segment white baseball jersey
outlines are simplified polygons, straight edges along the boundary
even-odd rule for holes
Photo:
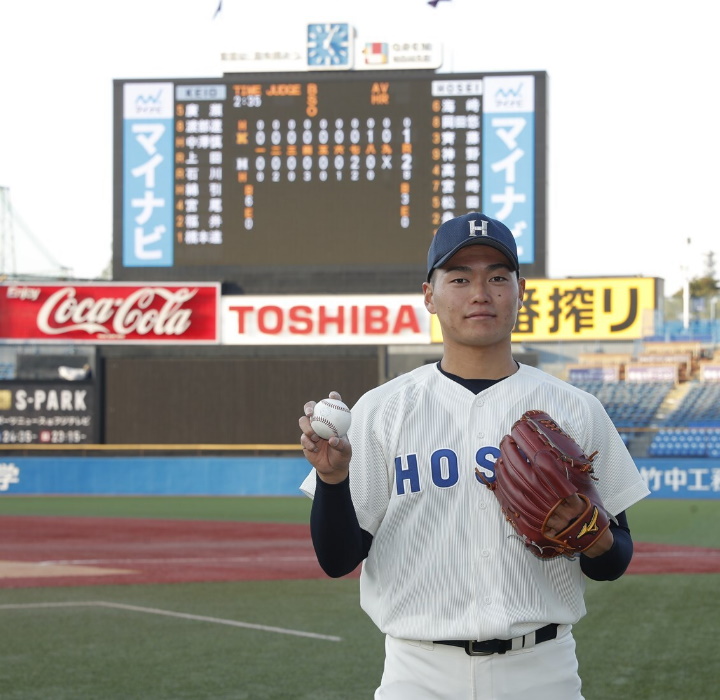
[[[598,451],[593,464],[598,481],[596,487],[608,511],[614,516],[650,493],[609,417],[597,398],[536,368],[522,364],[516,373],[476,395],[442,374],[434,364],[416,369],[366,393],[352,409],[350,483],[353,502],[361,528],[373,534],[373,543],[360,575],[361,605],[382,632],[395,637],[420,640],[513,638],[550,623],[574,624],[585,614],[584,579],[578,559],[557,558],[543,561],[529,552],[504,517],[495,496],[476,476],[475,468],[492,476],[501,439],[526,410],[545,410],[589,454]],[[316,478],[313,469],[300,488],[312,497]]]

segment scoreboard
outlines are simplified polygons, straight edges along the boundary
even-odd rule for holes
[[[505,222],[516,236],[523,276],[546,277],[546,76],[545,72],[454,74],[412,71],[352,73],[228,74],[221,78],[114,81],[114,181],[113,278],[118,281],[222,281],[249,293],[397,293],[418,291],[425,277],[426,253],[434,231],[445,219],[471,211],[482,211]]]

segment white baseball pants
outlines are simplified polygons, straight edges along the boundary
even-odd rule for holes
[[[418,641],[398,639],[386,636],[386,658],[381,684],[374,696],[375,700],[583,700],[574,640],[570,626],[561,626],[558,630],[558,637],[527,649],[486,656],[470,656],[461,648]]]

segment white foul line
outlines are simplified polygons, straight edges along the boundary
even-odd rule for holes
[[[127,565],[150,564],[162,565],[171,564],[199,564],[214,565],[226,563],[247,563],[260,564],[266,562],[316,562],[315,555],[266,556],[260,555],[258,556],[231,556],[219,558],[207,557],[137,558],[85,559],[53,560],[42,560],[34,563],[42,566],[73,565],[85,565],[89,566],[103,564],[120,564]]]
[[[79,602],[35,603],[23,604],[10,604],[0,605],[0,610],[14,610],[40,608],[73,607],[100,607],[132,611],[198,621],[256,630],[336,642],[342,641],[341,637],[263,625],[242,622],[231,620],[145,607],[101,601],[81,601]]]

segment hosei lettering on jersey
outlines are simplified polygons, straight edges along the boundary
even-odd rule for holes
[[[476,451],[473,472],[468,472],[461,468],[458,456],[451,448],[440,448],[431,453],[428,465],[420,465],[417,454],[413,453],[402,456],[397,456],[394,461],[396,488],[396,494],[400,496],[409,493],[419,492],[427,485],[432,485],[439,488],[447,488],[456,485],[461,477],[461,473],[471,474],[479,483],[483,483],[478,476],[478,471],[491,483],[495,478],[495,463],[500,454],[499,448],[492,446],[483,446]]]

